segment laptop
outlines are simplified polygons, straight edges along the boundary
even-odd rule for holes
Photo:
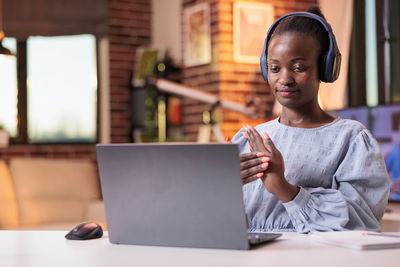
[[[280,237],[279,233],[247,233],[247,220],[244,207],[240,171],[238,146],[234,144],[220,143],[203,144],[195,143],[146,143],[144,144],[96,144],[97,158],[110,242],[116,244],[149,245],[206,248],[233,249],[247,250],[251,246]]]

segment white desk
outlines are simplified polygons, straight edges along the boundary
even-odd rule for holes
[[[263,245],[253,250],[245,251],[209,249],[200,249],[144,246],[112,245],[108,240],[107,233],[100,239],[85,241],[72,241],[64,239],[65,231],[8,231],[2,230],[0,234],[0,267],[45,267],[50,266],[65,267],[76,267],[83,266],[87,267],[140,266],[247,266],[255,267],[260,266],[332,266],[336,267],[353,266],[400,266],[400,249],[360,251],[323,245],[310,240],[310,236],[294,233],[287,233],[275,241]]]

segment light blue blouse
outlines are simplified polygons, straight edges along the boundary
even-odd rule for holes
[[[254,127],[261,133],[266,132],[271,138],[277,148],[283,155],[285,166],[285,178],[292,184],[300,187],[300,191],[292,201],[283,203],[276,197],[268,192],[260,179],[243,186],[244,201],[248,221],[249,231],[297,231],[303,233],[318,231],[329,231],[351,229],[357,229],[380,230],[380,222],[387,204],[389,189],[389,180],[384,161],[377,142],[369,131],[360,123],[356,121],[338,118],[329,124],[315,128],[302,128],[290,127],[279,123],[279,118]],[[242,128],[231,141],[238,144],[241,153],[248,152],[247,141],[242,135]]]

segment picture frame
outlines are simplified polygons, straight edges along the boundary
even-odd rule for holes
[[[149,47],[139,47],[136,52],[136,59],[134,67],[132,80],[131,82],[133,87],[141,87],[145,86],[146,80],[147,77],[152,74],[153,71],[159,57],[159,50],[155,48]]]
[[[145,86],[146,82],[146,78],[150,75],[152,75],[155,67],[158,61],[163,61],[166,53],[166,49],[164,45],[154,45],[150,46],[141,46],[137,48],[135,58],[135,62],[132,70],[133,74],[131,81],[131,85],[134,87],[141,87]]]
[[[184,9],[184,66],[189,67],[207,64],[211,63],[211,41],[210,18],[210,8],[208,3],[201,3]]]
[[[233,41],[234,61],[240,63],[250,63],[259,64],[261,55],[268,30],[274,21],[274,8],[272,4],[266,3],[235,2],[233,8]]]

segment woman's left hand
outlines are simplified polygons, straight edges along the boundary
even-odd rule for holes
[[[284,176],[284,161],[281,152],[277,149],[267,133],[264,133],[264,138],[260,135],[256,129],[251,126],[246,126],[245,128],[246,132],[242,135],[248,140],[249,147],[252,152],[264,152],[266,156],[270,158],[268,169],[265,171],[265,175],[261,178],[267,190],[271,193],[275,195],[284,202],[292,200],[297,194],[299,190],[298,188],[288,183]]]

